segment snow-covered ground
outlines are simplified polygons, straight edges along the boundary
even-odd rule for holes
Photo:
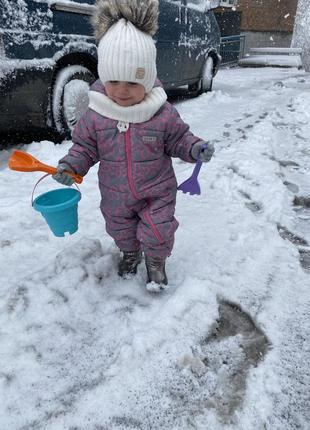
[[[203,430],[281,430],[310,428],[310,228],[310,75],[294,69],[221,69],[214,83],[214,91],[198,98],[176,103],[180,113],[198,135],[215,143],[215,158],[201,169],[201,196],[178,195],[176,216],[180,222],[173,254],[166,265],[171,288],[156,296],[145,290],[146,271],[142,263],[134,280],[120,280],[116,273],[119,252],[105,230],[99,207],[96,167],[89,173],[81,186],[82,198],[79,204],[79,229],[76,234],[62,238],[54,238],[40,214],[33,210],[30,203],[33,186],[42,174],[14,172],[5,167],[9,152],[1,151],[0,174],[1,207],[0,212],[0,342],[0,430],[116,430],[120,429]],[[56,146],[46,141],[33,143],[22,148],[48,164],[55,164],[70,146],[69,142]],[[179,183],[188,177],[194,166],[175,160],[175,167]],[[35,191],[36,195],[58,186],[52,179],[44,179]]]

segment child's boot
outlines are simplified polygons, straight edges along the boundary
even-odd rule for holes
[[[165,259],[163,258],[153,257],[145,255],[145,261],[147,272],[148,279],[147,282],[157,284],[154,288],[151,286],[148,287],[148,290],[153,291],[158,291],[165,288],[168,283],[167,275],[165,271]]]
[[[126,277],[126,275],[136,274],[137,272],[137,267],[141,261],[142,259],[142,253],[139,249],[138,251],[123,251],[123,255],[122,259],[119,263],[118,268],[118,275],[122,277]]]

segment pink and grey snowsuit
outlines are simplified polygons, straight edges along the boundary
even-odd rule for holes
[[[149,256],[164,258],[170,255],[173,246],[174,234],[179,224],[174,217],[176,198],[177,184],[171,157],[178,157],[186,162],[195,162],[189,153],[194,143],[201,140],[189,131],[189,126],[183,122],[175,108],[170,103],[166,102],[149,121],[138,123],[130,123],[127,132],[120,132],[117,127],[118,121],[107,118],[89,108],[75,127],[73,135],[73,145],[65,157],[59,162],[65,162],[77,173],[84,176],[95,163],[99,162],[98,178],[101,195],[101,210],[106,222],[106,229],[122,251],[134,251],[140,248]],[[105,93],[104,86],[97,80],[90,90]]]

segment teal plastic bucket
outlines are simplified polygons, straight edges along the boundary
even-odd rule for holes
[[[70,235],[74,234],[78,229],[78,203],[81,198],[81,192],[72,188],[59,188],[39,195],[33,202],[33,207],[42,214],[54,235],[58,237],[63,237],[67,231]]]

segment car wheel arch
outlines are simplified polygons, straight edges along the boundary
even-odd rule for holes
[[[68,83],[71,78],[69,73],[73,74],[80,69],[82,76],[84,73],[85,77],[81,77],[81,79],[90,82],[98,78],[97,69],[97,59],[88,53],[80,52],[76,52],[74,53],[70,53],[62,57],[58,60],[54,69],[49,96],[49,103],[47,115],[48,115],[48,124],[63,137],[67,137],[71,134],[68,128],[63,122],[63,112],[55,113],[55,103],[56,105],[55,97],[59,98],[58,102],[62,104],[62,100],[63,94],[59,94],[61,90],[59,86],[63,85],[59,81],[59,77],[67,71],[68,71]]]

